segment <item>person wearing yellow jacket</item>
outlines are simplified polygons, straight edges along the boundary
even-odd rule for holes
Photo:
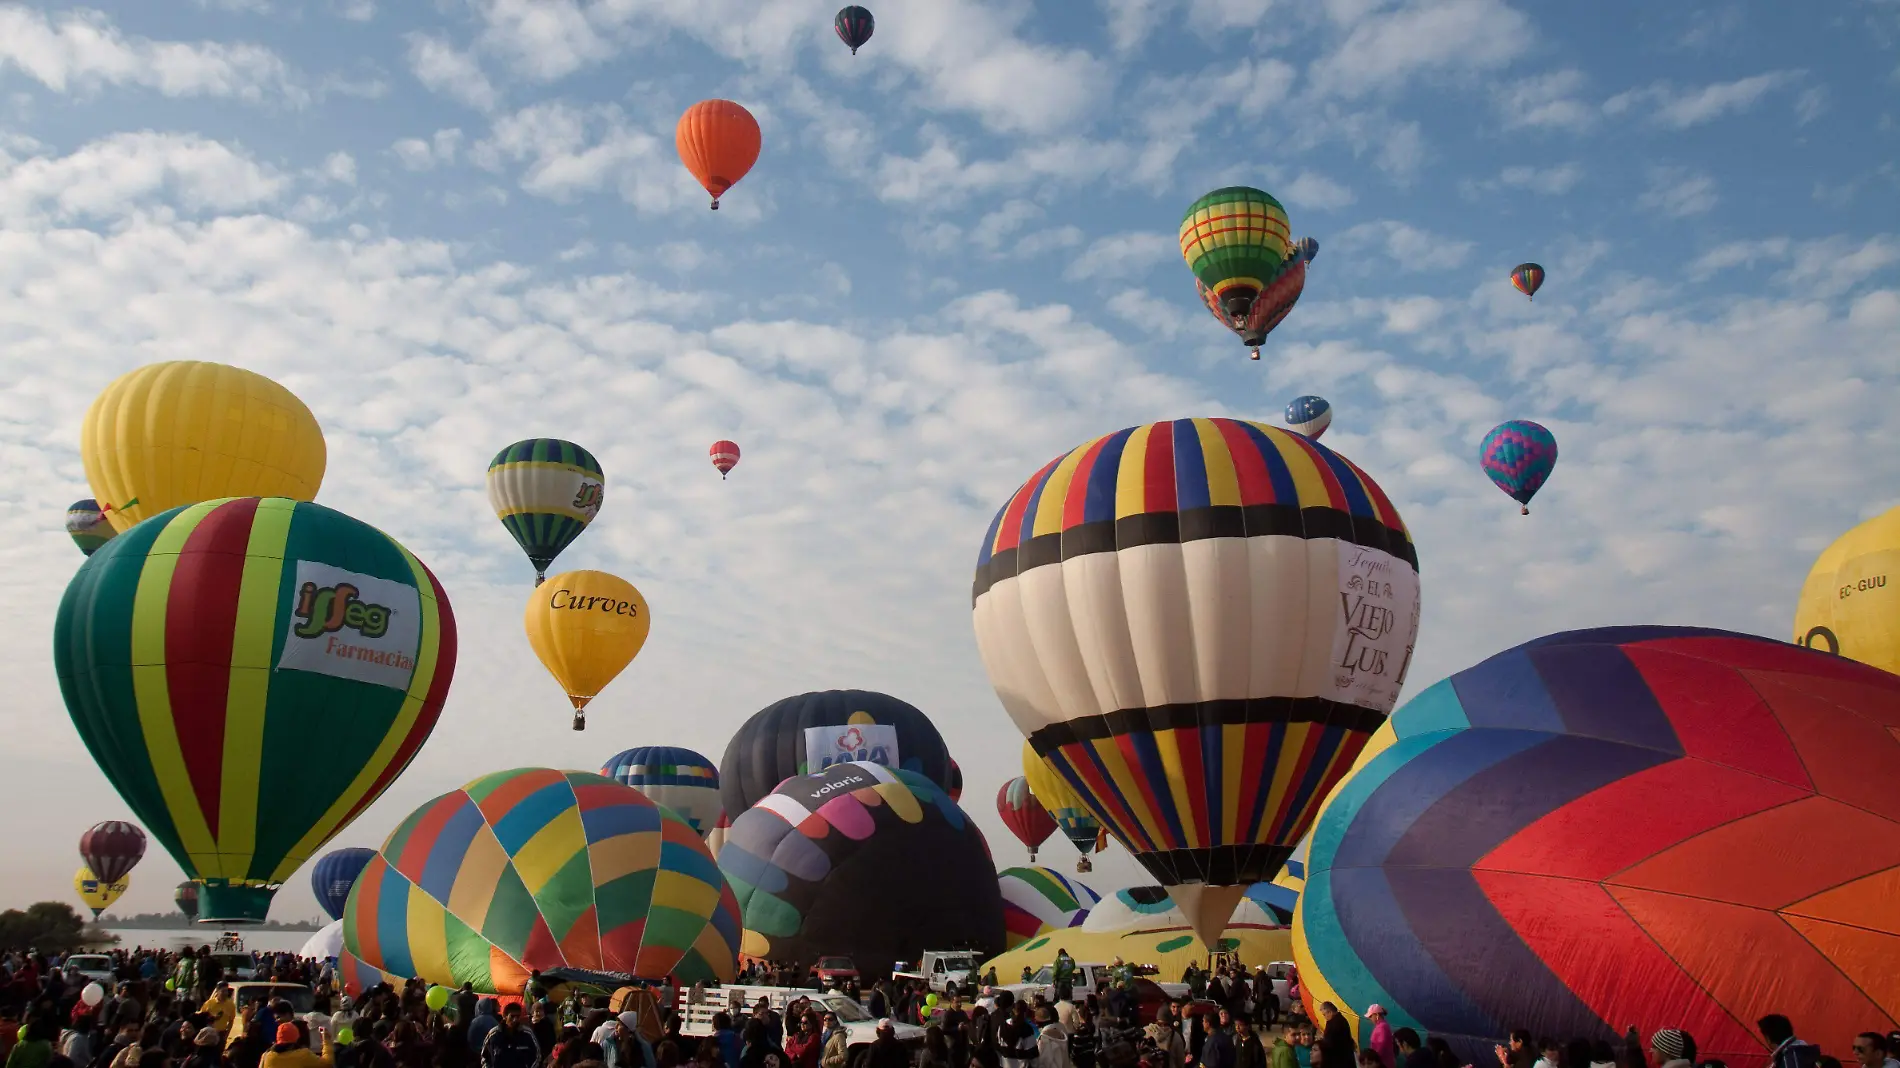
[[[222,1035],[228,1036],[237,1015],[237,1010],[230,986],[220,984],[203,1004],[200,1011],[208,1017],[211,1025]]]
[[[261,1058],[258,1068],[332,1068],[334,1061],[334,1048],[326,1028],[318,1028],[318,1036],[321,1041],[321,1054],[312,1052],[295,1023],[285,1022],[276,1027],[275,1043]]]

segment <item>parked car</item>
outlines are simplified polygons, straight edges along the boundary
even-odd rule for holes
[[[112,959],[104,954],[75,954],[67,958],[64,968],[69,981],[82,983],[97,982],[109,992],[115,987],[116,972]]]
[[[860,974],[851,958],[840,956],[825,956],[818,959],[811,971],[821,989],[840,989],[846,980],[861,979]]]

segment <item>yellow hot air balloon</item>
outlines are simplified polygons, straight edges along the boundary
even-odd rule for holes
[[[554,576],[536,588],[528,600],[524,621],[530,644],[547,669],[563,687],[574,707],[573,730],[585,730],[584,707],[634,659],[647,639],[650,628],[649,608],[638,590],[623,579],[601,571],[581,570]]]
[[[95,920],[125,893],[129,886],[129,875],[109,883],[96,878],[89,867],[83,865],[77,870],[74,880],[74,886],[80,898],[90,909]]]
[[[1847,531],[1819,555],[1806,580],[1795,612],[1793,642],[1843,656],[1900,675],[1900,507],[1896,507]]]
[[[146,365],[117,378],[94,400],[81,427],[81,453],[87,479],[100,506],[116,531],[123,532],[143,519],[180,506],[229,497],[286,497],[301,501],[314,501],[326,467],[326,447],[319,424],[304,403],[281,385],[261,375],[229,365],[196,361],[173,361]]]

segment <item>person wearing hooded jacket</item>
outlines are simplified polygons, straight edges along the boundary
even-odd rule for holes
[[[318,1028],[318,1037],[321,1042],[321,1053],[312,1052],[300,1028],[293,1022],[278,1024],[274,1037],[276,1042],[261,1057],[259,1068],[332,1068],[336,1052],[326,1029]]]
[[[476,1013],[468,1023],[468,1038],[470,1049],[480,1052],[487,1035],[500,1025],[498,998],[486,997],[478,1000]]]

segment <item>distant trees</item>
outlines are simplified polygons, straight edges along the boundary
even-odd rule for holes
[[[0,913],[0,948],[34,948],[41,952],[66,952],[80,948],[87,943],[86,922],[73,907],[62,902],[41,901],[24,910],[8,909]]]

